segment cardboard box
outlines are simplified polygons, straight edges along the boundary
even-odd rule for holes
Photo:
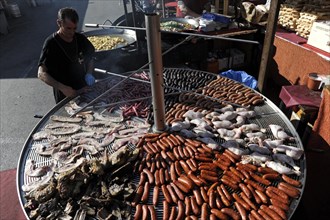
[[[235,48],[231,49],[230,50],[230,59],[229,63],[231,64],[229,68],[240,67],[244,65],[245,61],[245,54],[241,51]]]
[[[325,20],[327,21],[316,21],[314,22],[312,27],[310,36],[309,36],[307,44],[308,44],[315,47],[327,52],[330,53],[330,20]]]
[[[219,58],[218,60],[219,66],[219,70],[221,70],[228,69],[229,67],[229,57],[222,57],[224,58]]]

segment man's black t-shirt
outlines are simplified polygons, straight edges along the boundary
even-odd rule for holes
[[[95,50],[93,46],[87,38],[83,34],[76,33],[73,40],[69,43],[63,40],[58,34],[54,33],[47,38],[44,43],[39,62],[39,67],[41,64],[45,65],[48,70],[48,73],[56,80],[60,82],[77,90],[83,88],[86,84],[84,77],[86,73],[87,64],[88,64]]]

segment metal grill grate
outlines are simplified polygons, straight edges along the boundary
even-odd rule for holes
[[[63,101],[52,109],[39,123],[31,133],[24,146],[19,159],[18,174],[17,185],[19,193],[20,191],[19,197],[22,207],[25,203],[22,187],[25,184],[36,180],[36,178],[32,178],[25,175],[24,172],[26,164],[26,161],[30,159],[35,161],[37,167],[45,165],[52,165],[53,159],[49,157],[43,157],[36,153],[35,145],[46,143],[46,141],[33,141],[32,136],[35,133],[43,129],[46,124],[50,122],[49,117],[55,114],[57,115],[68,116],[64,108],[68,101]],[[268,126],[271,124],[277,124],[281,126],[290,134],[295,138],[296,142],[285,143],[303,149],[300,139],[289,120],[285,116],[271,101],[264,97],[266,101],[264,105],[255,107],[254,109],[257,113],[257,117],[249,120],[250,123],[256,123],[261,127],[266,129],[267,138],[274,138]],[[189,90],[193,90],[206,85],[208,83],[216,78],[216,75],[209,73],[195,70],[185,69],[173,69],[164,69],[164,79],[165,85],[179,89]],[[302,174],[299,179],[305,186],[306,170],[306,159],[304,155],[297,163],[301,167]],[[289,219],[298,205],[301,197],[292,201],[288,215]],[[157,218],[161,219],[163,206],[160,202],[156,208]],[[165,103],[170,103],[178,96],[168,96]],[[102,155],[100,154],[93,156],[85,152],[84,157],[88,158],[99,157]],[[106,146],[107,151],[113,154],[112,144]],[[165,88],[165,93],[173,92],[177,92],[177,90]],[[139,176],[136,176],[132,182],[138,184]],[[160,189],[160,196],[159,201],[162,201],[164,197]],[[219,138],[215,140],[219,143],[224,143],[223,139]],[[135,145],[130,144],[129,149],[134,151]],[[152,191],[149,194],[149,204],[152,200]],[[237,192],[229,188],[227,189],[231,192]],[[125,127],[129,127],[129,124],[124,123]],[[298,179],[295,175],[290,177]]]

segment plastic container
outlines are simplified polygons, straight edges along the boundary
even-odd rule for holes
[[[316,73],[310,73],[308,76],[307,87],[311,90],[319,90],[320,82],[321,84],[322,78]]]
[[[223,15],[212,13],[210,13],[206,12],[208,13],[203,13],[202,18],[209,20],[213,20],[213,21],[222,23],[227,24],[229,24],[231,20],[229,17]]]

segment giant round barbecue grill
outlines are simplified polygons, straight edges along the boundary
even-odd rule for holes
[[[22,149],[17,170],[17,188],[21,205],[27,219],[142,219],[164,219],[176,217],[180,219],[210,219],[211,217],[240,219],[244,215],[248,218],[265,215],[280,219],[290,219],[298,205],[303,193],[306,177],[306,159],[300,138],[291,123],[275,104],[258,92],[232,79],[197,70],[177,68],[165,68],[162,73],[163,77],[158,86],[164,90],[165,118],[154,117],[158,110],[151,89],[152,70],[143,69],[123,74],[113,74],[92,86],[90,91],[72,99],[65,99],[48,112],[31,132]],[[155,120],[164,121],[165,130],[155,129]],[[281,141],[275,146],[264,147],[266,140]],[[248,132],[248,128],[243,126],[252,124],[257,127]],[[222,125],[215,126],[225,121],[229,124],[226,128]],[[273,124],[280,128],[275,133],[272,128]],[[281,160],[281,168],[277,169],[273,164],[279,165]],[[261,154],[263,159],[259,159],[261,150],[266,151]],[[193,209],[187,209],[190,203]],[[242,116],[242,112],[250,114]]]

